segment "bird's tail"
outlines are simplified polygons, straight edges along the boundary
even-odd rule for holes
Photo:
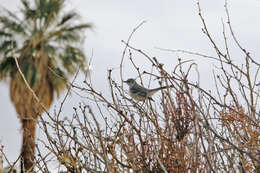
[[[155,93],[160,90],[168,88],[172,88],[174,86],[172,85],[170,86],[165,86],[153,89],[150,90],[151,94],[151,95]]]

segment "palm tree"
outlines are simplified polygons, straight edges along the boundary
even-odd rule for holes
[[[55,93],[58,95],[65,87],[69,76],[75,73],[78,68],[83,70],[86,66],[85,55],[79,47],[82,43],[82,32],[87,29],[91,28],[91,24],[85,23],[80,23],[78,14],[75,11],[63,12],[65,0],[36,0],[28,2],[27,0],[21,0],[22,3],[21,14],[18,15],[6,9],[2,9],[2,13],[0,13],[0,79],[10,78],[10,96],[22,125],[23,137],[21,153],[21,167],[25,170],[33,170],[35,145],[35,132],[38,117],[44,112],[43,108],[34,98],[32,94],[26,86],[19,73],[13,57],[17,57],[19,65],[27,81],[43,105],[48,109],[51,105]]]

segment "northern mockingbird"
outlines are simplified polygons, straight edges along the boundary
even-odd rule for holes
[[[132,98],[137,101],[143,101],[147,99],[151,99],[152,100],[151,96],[158,91],[169,87],[166,86],[153,89],[148,89],[143,87],[137,83],[134,79],[131,78],[125,81],[123,81],[123,82],[128,84],[129,88],[129,93]]]

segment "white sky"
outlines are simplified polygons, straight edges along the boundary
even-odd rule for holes
[[[120,40],[126,40],[133,29],[135,27],[144,20],[148,21],[136,32],[131,44],[147,52],[152,56],[156,56],[160,62],[165,63],[169,69],[175,65],[178,57],[184,58],[189,56],[160,51],[154,48],[157,47],[175,49],[183,49],[211,55],[215,55],[212,47],[206,37],[201,30],[202,24],[198,15],[197,5],[195,0],[159,0],[130,0],[126,1],[118,0],[70,0],[68,8],[72,8],[80,13],[84,21],[93,23],[95,27],[94,32],[90,31],[86,32],[86,37],[85,51],[87,56],[90,57],[93,51],[93,58],[92,63],[93,69],[92,78],[95,79],[94,85],[101,91],[105,93],[108,92],[104,86],[107,78],[107,69],[119,67],[122,51],[124,46]],[[260,61],[259,57],[257,56],[260,52],[259,48],[260,42],[260,24],[259,20],[260,16],[259,10],[260,6],[260,0],[230,0],[229,4],[229,8],[232,24],[236,34],[242,45],[246,48]],[[1,111],[0,128],[0,140],[5,147],[4,150],[10,160],[13,161],[18,157],[21,145],[21,133],[19,121],[13,106],[10,101],[9,96],[9,90],[7,82],[0,81],[0,107]],[[200,0],[202,11],[208,24],[209,29],[220,46],[222,43],[222,29],[221,18],[226,22],[226,17],[224,9],[224,0]],[[199,65],[199,69],[202,74],[201,82],[206,88],[210,88],[209,81],[213,83],[211,67],[213,63],[197,57],[192,57]],[[1,5],[11,10],[16,10],[20,0],[1,0]],[[135,55],[136,61],[140,67],[146,70],[150,70],[150,64],[141,56]],[[81,99],[72,95],[70,102],[65,105],[68,115],[72,110],[72,105],[77,106]],[[127,67],[123,77],[135,77],[138,75],[131,69]],[[241,54],[234,52],[234,60]],[[58,106],[59,100],[53,104]],[[120,72],[115,70],[115,74]],[[38,133],[38,137],[42,135]]]

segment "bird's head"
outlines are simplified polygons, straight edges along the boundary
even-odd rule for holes
[[[136,83],[134,79],[130,78],[128,80],[124,81],[123,82],[128,84],[130,87],[134,85]]]

